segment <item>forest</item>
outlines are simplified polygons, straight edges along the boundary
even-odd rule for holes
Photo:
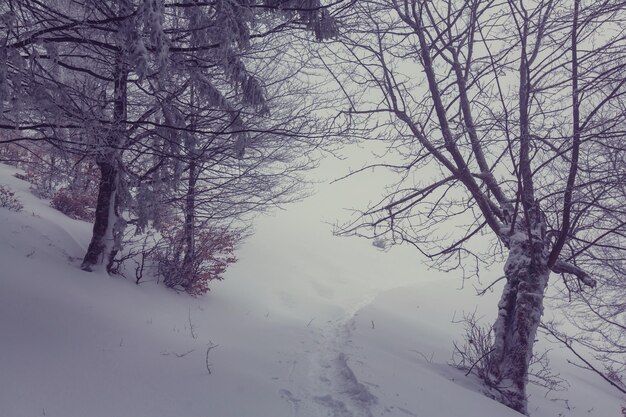
[[[89,223],[90,235],[83,252],[63,261],[82,276],[109,275],[139,285],[153,280],[191,302],[219,296],[219,283],[238,262],[238,251],[254,238],[257,219],[307,200],[316,190],[316,172],[330,159],[340,168],[333,181],[361,184],[365,189],[376,175],[386,184],[372,189],[365,202],[354,202],[348,215],[326,227],[338,240],[368,239],[381,256],[403,247],[406,259],[480,287],[479,294],[498,292],[496,299],[479,301],[496,314],[488,324],[472,313],[463,314],[453,352],[453,362],[487,396],[522,414],[532,415],[529,383],[555,389],[560,383],[535,345],[540,338],[548,338],[607,390],[626,396],[626,87],[626,1],[613,0],[1,0],[0,5],[0,163],[10,167],[36,197],[73,220]],[[36,215],[4,178],[0,177],[0,209]],[[322,397],[334,417],[375,415],[342,409]],[[350,152],[368,155],[354,165]],[[206,369],[211,373],[209,361],[212,343],[206,350]],[[188,325],[195,340],[191,308]],[[297,416],[300,400],[290,400]],[[626,405],[614,414],[626,415]]]

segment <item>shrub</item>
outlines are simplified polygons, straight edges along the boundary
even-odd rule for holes
[[[501,390],[500,381],[494,381],[490,373],[492,367],[491,356],[494,340],[492,326],[484,326],[480,324],[475,312],[469,314],[465,314],[461,320],[455,322],[463,325],[464,332],[461,343],[454,342],[453,349],[452,365],[465,371],[467,375],[473,373],[480,378],[488,389],[487,394],[501,401],[501,397],[509,394]],[[547,350],[540,353],[534,352],[529,365],[528,376],[528,382],[537,386],[543,387],[549,391],[565,391],[569,385],[560,375],[551,369]]]
[[[488,384],[490,380],[489,376],[489,372],[492,365],[490,361],[493,348],[493,329],[488,326],[481,326],[478,322],[475,311],[474,313],[464,315],[462,320],[456,323],[460,323],[464,326],[463,343],[454,342],[452,364],[458,368],[467,371],[467,375],[472,371],[482,380]]]
[[[169,230],[163,231],[163,240],[160,246],[153,255],[156,261],[158,274],[163,277],[165,285],[171,288],[180,288],[192,295],[200,295],[210,291],[209,282],[213,280],[223,280],[222,275],[230,264],[235,263],[237,260],[233,253],[236,245],[240,239],[240,235],[226,229],[205,229],[197,232],[194,255],[191,259],[185,259],[186,242],[184,242],[182,230]]]
[[[93,221],[95,217],[95,209],[97,197],[91,194],[87,194],[75,191],[68,188],[62,188],[53,195],[51,202],[51,206],[72,218],[87,221]]]
[[[40,198],[53,198],[55,189],[63,182],[60,179],[60,175],[57,171],[57,168],[51,167],[38,158],[34,158],[31,160],[21,164],[25,172],[21,179],[28,181],[31,184],[30,189],[33,194]]]
[[[606,378],[618,385],[623,387],[625,386],[624,381],[622,375],[623,369],[621,370],[616,369],[614,366],[605,366],[605,372]]]
[[[15,194],[11,189],[4,185],[0,185],[0,206],[8,209],[12,211],[18,212],[22,210],[23,206],[19,199],[15,195]]]
[[[0,145],[0,162],[16,167],[18,166],[19,162],[23,161],[27,153],[24,149],[26,147],[22,144],[18,145],[14,143],[5,143]],[[3,134],[3,138],[8,140],[12,138],[16,138],[17,135],[4,131]]]

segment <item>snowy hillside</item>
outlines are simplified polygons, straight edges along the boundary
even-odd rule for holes
[[[149,282],[137,286],[130,280],[81,271],[78,267],[89,239],[90,225],[66,217],[29,192],[27,183],[12,177],[16,170],[0,164],[0,182],[14,189],[25,207],[19,214],[0,207],[0,417],[325,417],[417,416],[422,417],[512,417],[519,414],[482,395],[474,379],[447,365],[451,357],[452,342],[460,337],[461,328],[450,321],[464,311],[473,311],[480,302],[478,313],[489,323],[494,316],[497,293],[477,298],[471,285],[460,291],[462,281],[453,274],[445,275],[428,271],[412,250],[379,251],[366,241],[333,238],[326,223],[358,192],[350,182],[321,187],[318,195],[258,221],[256,233],[238,252],[239,262],[228,271],[225,282],[217,283],[206,297],[190,298]],[[550,353],[553,367],[571,383],[569,391],[551,392],[531,386],[530,411],[533,417],[620,417],[623,400],[596,376],[565,363],[565,353],[554,344]],[[485,283],[498,276],[496,271],[483,277]]]

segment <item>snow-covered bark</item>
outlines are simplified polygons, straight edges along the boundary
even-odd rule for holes
[[[494,344],[489,363],[493,366],[490,370],[491,383],[502,396],[501,401],[517,411],[527,413],[526,387],[528,380],[528,368],[533,352],[533,346],[543,310],[543,300],[550,273],[547,265],[546,246],[543,235],[520,230],[511,236],[508,258],[504,268],[506,283],[498,307],[498,314],[494,327]],[[536,224],[533,229],[543,229],[543,225]]]
[[[126,118],[127,104],[128,65],[123,52],[117,54],[114,70],[114,101],[111,130],[107,134],[103,144],[101,153],[96,159],[100,172],[100,177],[93,232],[91,241],[80,268],[87,271],[92,271],[95,265],[106,264],[106,270],[110,273],[114,258],[121,246],[121,236],[123,232],[124,222],[119,218],[120,202],[120,173],[119,162],[122,156],[120,148],[122,147],[124,136],[124,127],[123,122]]]
[[[99,162],[99,167],[101,176],[99,184],[98,197],[95,215],[95,219],[92,236],[88,249],[82,263],[81,268],[87,271],[92,271],[96,265],[106,265],[107,271],[110,270],[114,257],[118,249],[118,228],[119,223],[118,219],[119,197],[119,174],[118,170],[113,163],[107,162]]]
[[[195,197],[196,191],[196,183],[197,169],[196,164],[193,160],[189,166],[188,188],[185,198],[184,219],[183,238],[185,242],[185,251],[183,261],[183,275],[186,280],[182,284],[185,288],[190,284],[193,273],[193,267],[196,256],[195,246],[196,234],[195,228],[196,218],[196,201]]]

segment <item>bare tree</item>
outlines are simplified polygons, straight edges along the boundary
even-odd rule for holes
[[[594,164],[596,154],[611,155],[610,149],[623,134],[624,113],[619,111],[626,88],[626,40],[621,23],[626,14],[623,1],[535,0],[481,1],[368,0],[357,2],[345,17],[347,27],[339,45],[332,46],[321,58],[344,91],[355,135],[387,141],[389,149],[385,159],[371,165],[397,172],[399,179],[380,202],[365,210],[353,222],[343,226],[340,232],[412,245],[442,268],[478,268],[483,263],[505,258],[505,283],[494,328],[494,340],[486,381],[503,403],[523,413],[527,412],[526,386],[533,345],[543,310],[544,294],[551,274],[563,275],[567,282],[592,288],[596,286],[594,261],[601,250],[606,266],[624,257],[624,213],[617,193],[624,175]]]
[[[166,281],[186,288],[193,279],[193,272],[200,249],[196,243],[199,234],[224,227],[237,234],[248,225],[252,213],[302,197],[302,173],[315,164],[311,153],[318,146],[323,145],[330,130],[316,115],[331,103],[323,97],[311,91],[311,84],[300,75],[308,60],[307,42],[285,33],[267,35],[258,45],[253,43],[244,50],[229,55],[230,65],[238,67],[235,75],[214,63],[215,52],[192,51],[184,54],[193,67],[171,68],[168,79],[161,84],[162,92],[157,94],[163,126],[147,138],[145,146],[152,148],[148,158],[157,158],[149,175],[144,175],[145,170],[138,169],[143,197],[152,193],[152,216],[158,216],[160,211],[169,210],[168,228],[178,228],[177,239],[181,240],[177,253],[170,253],[179,272],[176,279]],[[202,18],[189,24],[209,27]],[[144,225],[149,216],[139,216],[139,224]],[[295,45],[299,45],[298,56],[293,55]],[[197,29],[195,37],[202,38]],[[138,157],[142,157],[143,150],[139,150]]]
[[[292,164],[286,160],[288,152],[277,150],[281,144],[295,156],[300,145],[317,146],[321,137],[304,133],[315,126],[312,117],[302,118],[311,103],[294,107],[291,114],[279,108],[271,109],[284,93],[278,86],[292,82],[280,72],[273,78],[261,79],[259,63],[268,64],[268,57],[285,42],[275,43],[281,34],[304,29],[320,41],[337,32],[328,8],[318,0],[182,2],[157,0],[77,1],[56,0],[48,2],[13,0],[0,6],[4,34],[0,51],[0,101],[4,106],[0,129],[24,134],[10,141],[43,141],[87,156],[95,161],[101,172],[92,238],[82,264],[85,271],[103,264],[110,272],[113,260],[120,248],[126,221],[123,216],[133,205],[134,186],[167,166],[174,166],[178,158],[186,167],[174,169],[172,179],[180,181],[185,172],[187,183],[187,207],[193,207],[197,182],[213,182],[214,189],[225,195],[239,195],[239,201],[229,200],[230,208],[242,212],[278,203],[292,188],[274,184],[281,177],[292,185],[291,175],[303,164],[296,158]],[[243,192],[257,195],[244,205]],[[262,183],[259,166],[263,166],[265,178],[275,181]],[[214,170],[200,169],[199,162],[211,165]],[[187,219],[189,237],[194,221]],[[276,161],[271,175],[268,165]],[[265,97],[270,91],[278,97]],[[168,83],[169,74],[176,79]]]

